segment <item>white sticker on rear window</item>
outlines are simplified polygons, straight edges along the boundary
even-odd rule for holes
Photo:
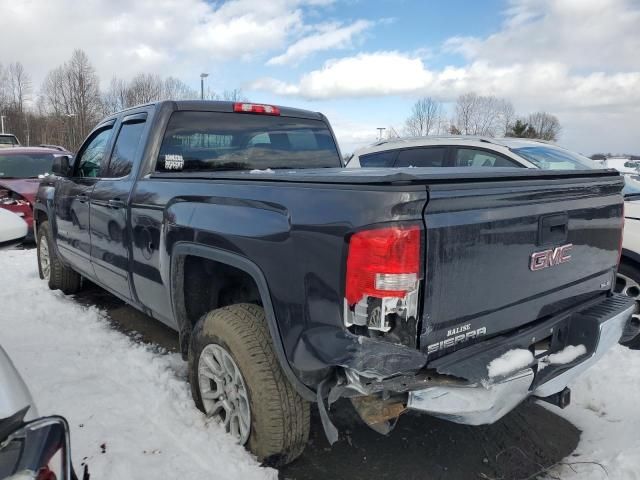
[[[182,170],[184,165],[184,160],[182,155],[178,154],[165,154],[164,168],[167,170]]]

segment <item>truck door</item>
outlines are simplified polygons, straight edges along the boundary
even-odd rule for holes
[[[138,112],[124,117],[119,125],[111,154],[102,171],[101,177],[91,193],[90,227],[91,243],[91,256],[97,280],[121,296],[128,299],[132,299],[129,277],[130,243],[129,218],[129,196],[135,182],[135,168],[136,160],[139,156],[147,116],[146,112]]]
[[[59,180],[56,187],[54,201],[57,233],[56,238],[60,254],[78,271],[90,277],[94,276],[90,260],[90,240],[89,225],[90,195],[97,181],[101,166],[112,136],[113,121],[97,128],[88,138],[80,149],[74,160],[74,170],[71,176]]]

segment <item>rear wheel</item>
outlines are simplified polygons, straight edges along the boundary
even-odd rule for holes
[[[619,266],[616,278],[615,292],[628,296],[634,299],[640,308],[640,270],[633,265],[623,260]],[[625,343],[626,346],[635,349],[640,349],[640,334],[630,341]],[[634,314],[633,317],[634,321],[640,322],[640,314]]]
[[[81,283],[81,277],[78,273],[62,264],[55,252],[48,222],[44,221],[37,227],[37,255],[38,259],[39,275],[41,279],[47,280],[49,288],[53,290],[60,289],[66,294],[71,294],[75,293],[80,289]]]
[[[210,416],[218,418],[228,432],[266,464],[273,466],[284,465],[293,461],[303,452],[309,435],[310,421],[310,404],[300,397],[286,378],[276,358],[263,309],[257,305],[247,304],[238,304],[211,311],[202,318],[192,332],[189,354],[189,376],[194,400],[198,408]]]

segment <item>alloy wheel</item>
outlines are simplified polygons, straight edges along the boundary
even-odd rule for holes
[[[50,279],[51,267],[51,262],[49,252],[48,244],[46,238],[41,238],[41,239],[38,245],[38,249],[39,259],[41,271],[45,279],[48,280]]]
[[[198,363],[198,379],[200,392],[206,415],[218,417],[224,425],[226,431],[232,435],[243,445],[248,441],[250,433],[251,415],[247,388],[239,368],[229,352],[219,344],[209,344],[202,350]]]
[[[614,291],[632,298],[640,305],[640,284],[632,278],[625,275],[617,271],[616,278],[616,283]],[[634,321],[640,322],[640,314],[633,314],[632,317],[636,320]]]

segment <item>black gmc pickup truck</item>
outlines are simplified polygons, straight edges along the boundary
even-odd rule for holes
[[[622,179],[614,170],[550,171],[502,168],[399,169],[344,169],[331,127],[323,115],[290,108],[231,102],[167,101],[133,108],[108,117],[96,127],[73,158],[58,157],[53,174],[42,182],[35,207],[39,271],[50,287],[69,294],[79,290],[83,276],[179,332],[180,351],[188,362],[194,403],[208,415],[219,417],[228,431],[260,458],[273,465],[288,463],[302,453],[308,437],[310,402],[317,403],[329,441],[338,438],[327,408],[340,397],[349,397],[363,420],[374,429],[386,434],[407,408],[470,425],[493,423],[528,397],[543,398],[561,407],[569,402],[567,384],[617,342],[638,332],[630,320],[633,301],[611,293],[622,239]]]

